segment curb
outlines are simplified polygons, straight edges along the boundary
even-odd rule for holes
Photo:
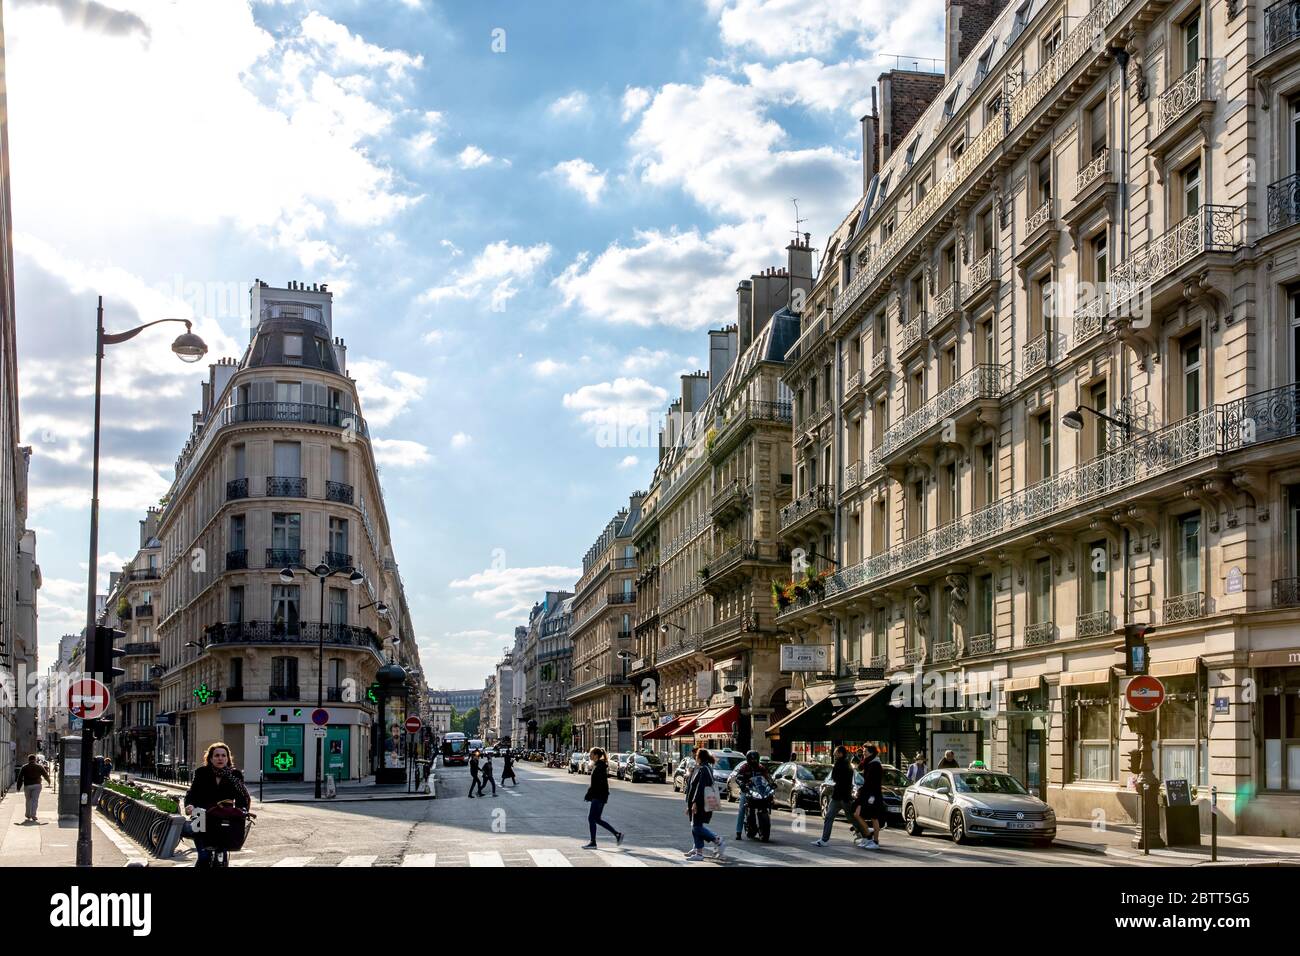
[[[268,798],[260,802],[264,804],[306,804],[325,805],[349,802],[375,802],[396,801],[435,800],[435,795],[417,794],[400,794],[402,795],[384,796],[347,797],[323,798],[317,801],[313,796],[303,797],[290,797]]]
[[[1105,845],[1078,842],[1069,840],[1064,840],[1059,838],[1053,840],[1052,846],[1065,848],[1081,852],[1089,853],[1095,855],[1111,855]]]

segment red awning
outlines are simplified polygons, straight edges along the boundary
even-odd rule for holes
[[[694,728],[692,732],[697,735],[704,735],[708,734],[719,735],[730,734],[739,718],[739,707],[734,705],[720,712],[712,711],[702,715],[698,726]]]
[[[693,717],[678,717],[656,727],[650,731],[642,735],[642,740],[655,739],[661,739],[672,736],[674,730],[681,726],[682,722],[688,720],[693,720]]]
[[[692,735],[695,731],[695,727],[703,713],[696,713],[682,718],[678,726],[668,735],[675,738]]]

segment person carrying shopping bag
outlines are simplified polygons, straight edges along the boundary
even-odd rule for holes
[[[721,861],[724,857],[724,840],[706,827],[711,820],[713,812],[719,808],[720,802],[711,768],[714,762],[712,755],[706,750],[699,750],[696,755],[696,767],[692,772],[686,787],[686,812],[692,823],[693,849],[684,854],[689,862],[703,860],[702,850],[705,842],[713,844],[712,858]]]

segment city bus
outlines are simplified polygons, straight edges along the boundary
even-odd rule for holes
[[[465,734],[457,732],[450,732],[442,735],[441,751],[444,766],[465,765],[467,764],[470,751],[469,744]]]

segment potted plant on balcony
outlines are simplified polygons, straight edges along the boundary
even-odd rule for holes
[[[697,573],[701,580],[707,581],[710,573],[709,568],[707,564],[699,569]]]
[[[791,603],[791,599],[782,586],[775,579],[771,583],[772,596],[774,609],[781,611],[787,608]]]
[[[815,574],[810,570],[805,573],[803,585],[808,592],[819,599],[824,596],[825,588],[824,577],[820,574]]]
[[[131,607],[124,593],[120,597],[116,607],[116,612],[117,616],[120,620],[124,620],[130,616],[131,612]]]

